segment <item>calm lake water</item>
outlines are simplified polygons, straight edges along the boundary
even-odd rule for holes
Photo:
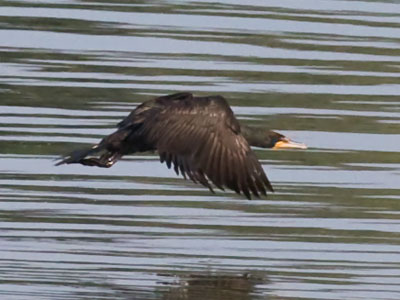
[[[0,299],[209,299],[214,300],[291,299],[400,299],[400,3],[385,1],[324,1],[198,0],[194,1],[11,0],[0,3]],[[108,170],[74,165],[55,167],[53,160],[73,149],[94,142],[113,131],[116,123],[139,103],[153,96],[189,90],[199,95],[218,94],[225,96],[242,122],[276,130],[309,146],[307,151],[279,151],[255,149],[276,191],[265,199],[248,201],[230,192],[219,191],[214,196],[206,189],[179,178],[151,153],[128,157]]]

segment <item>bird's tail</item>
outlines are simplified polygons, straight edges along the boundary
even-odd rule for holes
[[[83,159],[88,156],[96,153],[100,151],[104,148],[101,144],[101,143],[96,145],[89,148],[85,148],[73,151],[71,153],[55,164],[57,166],[64,164],[67,164],[82,163]]]
[[[58,166],[64,164],[74,164],[76,163],[88,166],[93,166],[104,167],[109,168],[124,155],[125,140],[132,130],[129,126],[125,128],[122,128],[111,134],[102,139],[99,143],[91,147],[82,149],[76,150],[64,157],[58,162],[54,165]],[[97,153],[102,154],[98,157],[91,157],[87,158],[85,157],[92,156]]]

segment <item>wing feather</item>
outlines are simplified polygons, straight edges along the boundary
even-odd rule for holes
[[[203,185],[213,191],[209,181],[219,188],[227,187],[238,193],[243,193],[249,200],[252,194],[258,197],[260,194],[265,195],[267,189],[272,191],[272,187],[255,155],[247,142],[240,132],[240,127],[229,106],[223,98],[218,96],[212,97],[194,98],[183,95],[183,96],[167,98],[157,98],[152,102],[157,109],[148,109],[142,107],[140,113],[151,117],[143,118],[142,129],[147,138],[146,142],[158,150],[161,162],[165,162],[170,169],[172,164],[175,172]],[[129,120],[122,125],[127,126]]]
[[[213,152],[214,153],[210,153],[213,157],[213,162],[211,166],[211,173],[213,177],[213,181],[216,186],[220,188],[221,186],[220,174],[219,169],[220,155],[220,151],[222,147],[222,146],[217,140],[215,148]]]
[[[227,187],[228,187],[233,190],[237,193],[239,194],[240,192],[240,190],[238,186],[235,171],[233,164],[233,157],[231,152],[230,149],[227,149],[226,159],[227,159],[226,173],[227,175]]]
[[[174,155],[173,157],[174,171],[175,171],[177,175],[179,175],[179,171],[181,171],[181,173],[184,177],[186,180],[186,177],[184,172],[182,166],[180,166],[178,162],[178,158],[177,155]]]
[[[249,189],[248,190],[247,179],[248,176],[247,171],[245,166],[244,157],[245,156],[239,155],[238,163],[240,167],[238,171],[239,171],[240,177],[241,190],[246,197],[249,198],[250,198]]]
[[[227,186],[227,175],[226,162],[227,156],[226,151],[227,151],[226,147],[221,147],[219,162],[219,170],[217,170],[219,174],[220,180],[221,183]]]

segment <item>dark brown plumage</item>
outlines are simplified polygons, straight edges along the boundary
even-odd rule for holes
[[[55,165],[77,163],[90,166],[110,167],[125,154],[154,150],[158,151],[161,162],[166,162],[168,168],[173,167],[176,173],[189,178],[196,183],[200,183],[213,191],[211,183],[221,189],[226,187],[251,199],[251,193],[256,196],[265,195],[273,189],[259,162],[246,139],[241,132],[241,127],[225,99],[220,96],[194,97],[189,93],[179,93],[156,98],[145,102],[135,109],[123,120],[119,123],[117,131],[102,139],[100,143],[88,149],[75,151]],[[267,132],[259,137],[250,134],[251,129],[243,129],[253,140],[255,146],[272,146],[281,139],[285,139],[282,135],[272,132]],[[100,157],[86,157],[101,152]]]

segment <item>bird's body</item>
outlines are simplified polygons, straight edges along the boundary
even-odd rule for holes
[[[119,123],[117,131],[104,138],[100,143],[88,149],[75,151],[56,165],[78,163],[91,166],[110,167],[122,156],[132,153],[154,150],[158,151],[161,162],[165,162],[169,168],[173,166],[176,173],[189,177],[192,181],[200,183],[212,190],[211,182],[220,189],[226,187],[244,195],[250,200],[251,193],[257,196],[265,194],[273,189],[261,165],[250,147],[249,143],[241,132],[242,128],[225,99],[220,96],[194,97],[191,93],[178,93],[149,100],[136,107],[126,118]],[[279,140],[288,139],[277,133],[271,131],[265,141],[261,137],[254,138],[254,146],[261,146],[266,143],[276,144]],[[102,153],[99,157],[88,157],[96,153]]]

